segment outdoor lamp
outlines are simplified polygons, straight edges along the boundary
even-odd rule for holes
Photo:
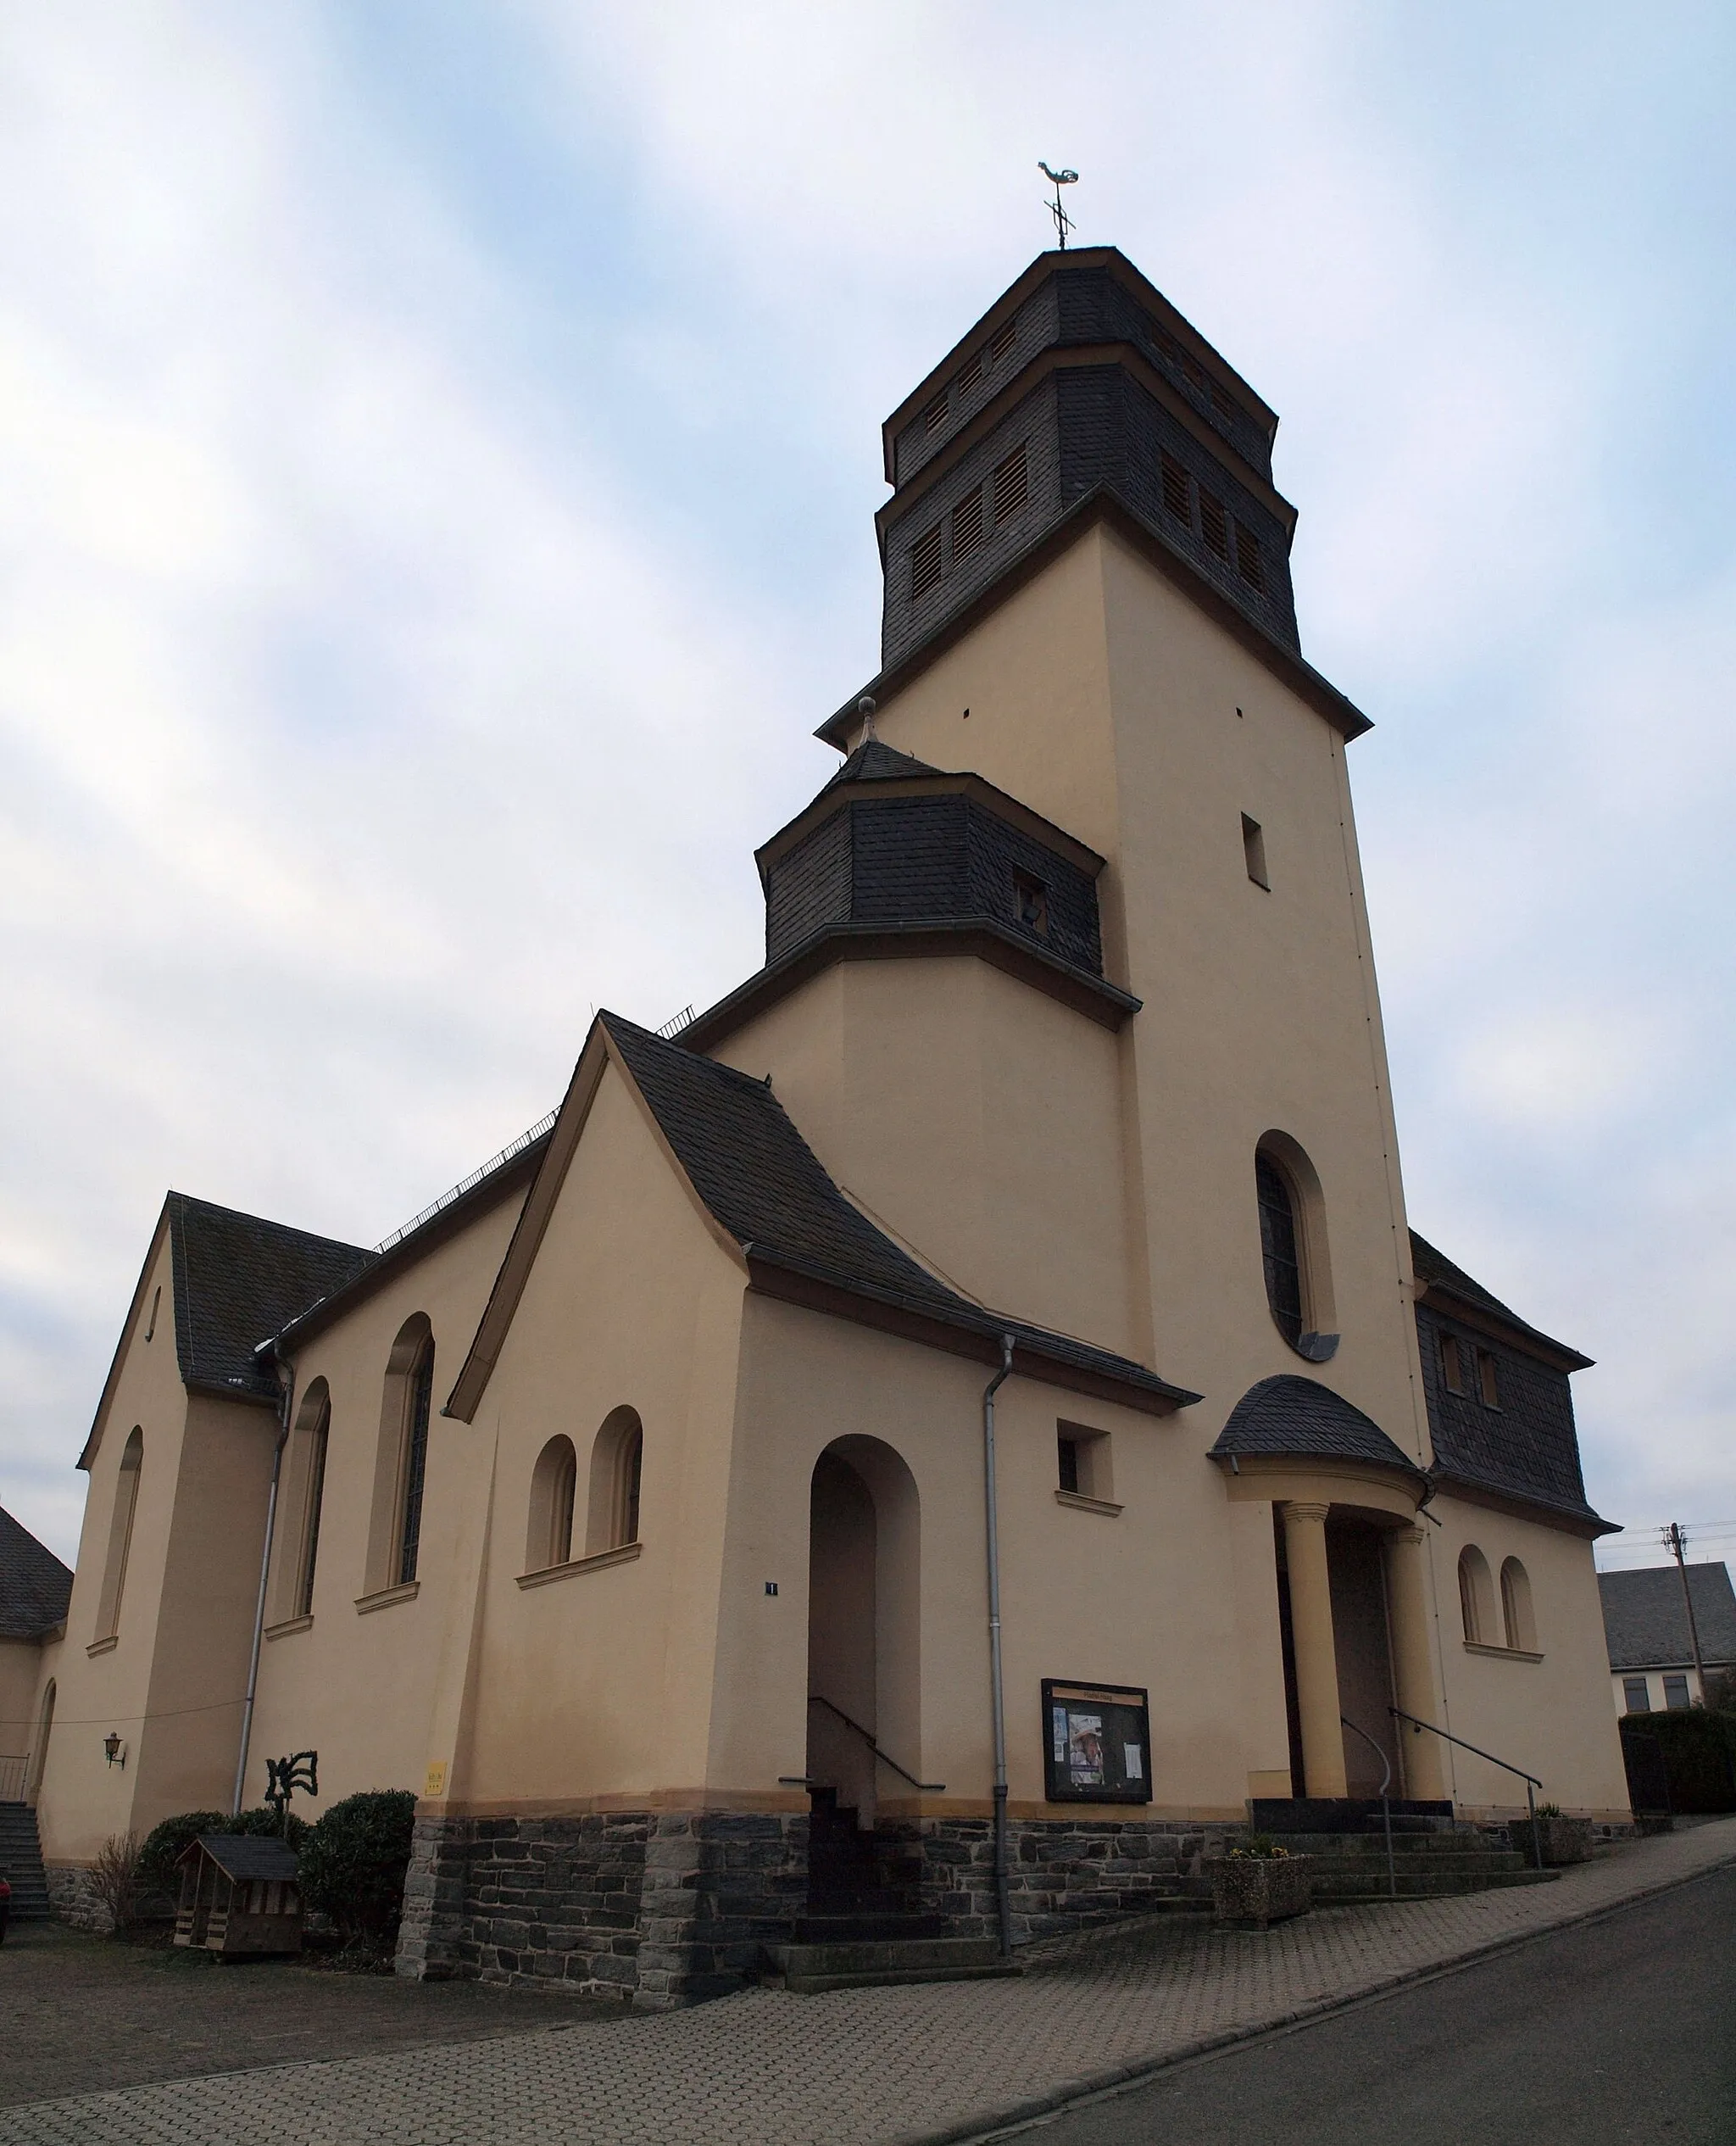
[[[117,1732],[111,1731],[103,1742],[108,1764],[113,1767],[117,1762],[124,1768],[125,1763],[125,1748]]]

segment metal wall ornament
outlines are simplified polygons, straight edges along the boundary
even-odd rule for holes
[[[278,1813],[287,1836],[288,1809],[292,1795],[298,1790],[313,1798],[318,1798],[317,1769],[318,1752],[310,1750],[267,1761],[268,1782],[264,1801]]]

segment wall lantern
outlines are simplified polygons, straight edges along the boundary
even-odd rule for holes
[[[118,1763],[124,1770],[125,1763],[125,1747],[117,1732],[111,1731],[103,1741],[103,1747],[108,1764],[112,1767]]]

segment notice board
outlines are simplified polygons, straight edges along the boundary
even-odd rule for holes
[[[1151,1800],[1148,1692],[1143,1689],[1054,1679],[1043,1680],[1043,1731],[1047,1795],[1049,1801],[1148,1803]]]

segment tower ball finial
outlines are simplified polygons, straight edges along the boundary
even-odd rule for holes
[[[857,711],[864,721],[859,744],[865,744],[873,739],[875,733],[874,721],[876,711],[876,704],[873,697],[865,694],[860,697],[857,705]]]

